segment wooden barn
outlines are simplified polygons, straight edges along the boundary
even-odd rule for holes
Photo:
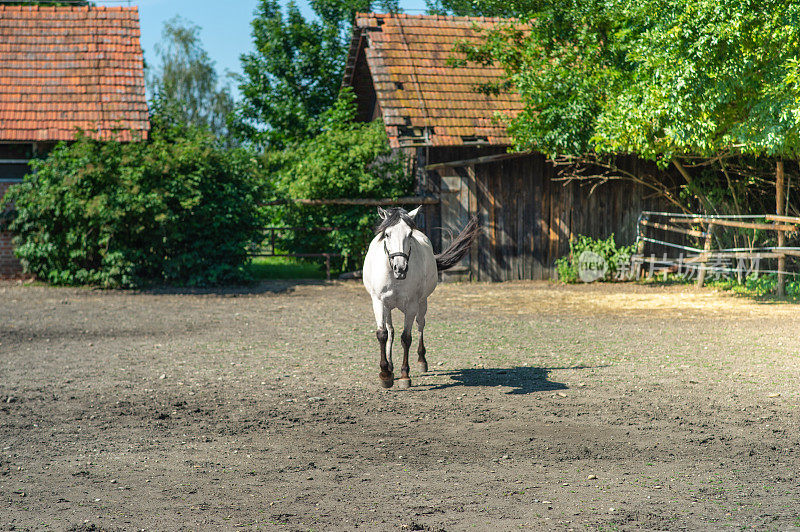
[[[489,96],[476,90],[478,84],[502,79],[503,69],[475,64],[454,67],[447,64],[458,41],[475,42],[483,38],[477,29],[504,23],[503,19],[393,14],[359,14],[356,19],[344,81],[356,94],[360,119],[366,121],[382,118],[392,147],[404,153],[413,163],[418,193],[440,198],[439,203],[426,206],[421,225],[438,249],[476,213],[484,229],[477,247],[455,275],[480,280],[548,279],[555,275],[554,261],[568,252],[570,237],[580,234],[603,238],[615,232],[618,244],[633,243],[637,217],[642,210],[663,208],[662,200],[630,182],[612,181],[595,188],[558,180],[556,168],[539,153],[508,154],[511,142],[500,117],[513,116],[523,108],[519,96],[512,92]],[[641,161],[621,161],[631,172],[658,171]]]
[[[138,9],[133,7],[57,7],[0,5],[0,197],[29,171],[29,160],[46,155],[59,141],[73,140],[78,127],[99,138],[129,141],[148,138],[149,122],[145,93],[143,57],[140,42]],[[0,276],[20,272],[20,265],[12,253],[10,235],[0,232]]]

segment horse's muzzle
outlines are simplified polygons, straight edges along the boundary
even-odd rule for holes
[[[392,263],[392,268],[394,276],[398,280],[402,280],[406,278],[408,270],[408,263],[403,260],[396,260],[394,265]],[[395,264],[399,262],[401,264]]]
[[[390,259],[390,265],[392,269],[394,275],[397,280],[402,280],[406,278],[408,270],[409,264],[408,259],[404,256],[396,256]]]

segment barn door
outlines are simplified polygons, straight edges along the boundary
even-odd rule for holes
[[[469,189],[468,182],[465,176],[465,169],[447,167],[439,170],[441,181],[441,194],[442,248],[445,249],[455,237],[462,230],[469,220]],[[459,264],[442,274],[444,280],[469,280],[470,255],[468,254]]]

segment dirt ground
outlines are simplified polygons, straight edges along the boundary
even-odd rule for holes
[[[311,530],[800,530],[800,345],[800,306],[759,303],[694,288],[623,285],[557,286],[549,283],[441,284],[430,301],[426,341],[431,371],[420,376],[412,366],[413,388],[382,390],[378,381],[378,348],[369,298],[360,283],[280,284],[207,292],[107,292],[3,283],[0,293],[0,528],[11,530],[194,530],[217,529]]]

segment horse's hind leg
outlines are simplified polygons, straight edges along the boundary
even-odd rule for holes
[[[411,335],[411,331],[417,312],[417,307],[406,308],[404,319],[404,325],[403,332],[401,336],[401,341],[404,353],[401,369],[401,376],[398,382],[398,386],[402,388],[408,388],[411,386],[411,382],[409,373],[410,371],[408,359],[409,352],[412,339]]]
[[[391,388],[394,382],[393,370],[391,362],[391,345],[393,338],[393,327],[391,321],[391,313],[385,307],[381,301],[373,298],[373,308],[377,325],[377,330],[376,334],[380,347],[380,365],[381,371],[379,375],[383,388]],[[389,355],[387,359],[387,343]]]
[[[421,372],[428,372],[428,364],[426,358],[426,349],[424,343],[424,336],[425,318],[427,310],[427,298],[420,300],[419,306],[419,310],[416,318],[419,335],[418,352],[417,350],[418,358],[418,364]]]

